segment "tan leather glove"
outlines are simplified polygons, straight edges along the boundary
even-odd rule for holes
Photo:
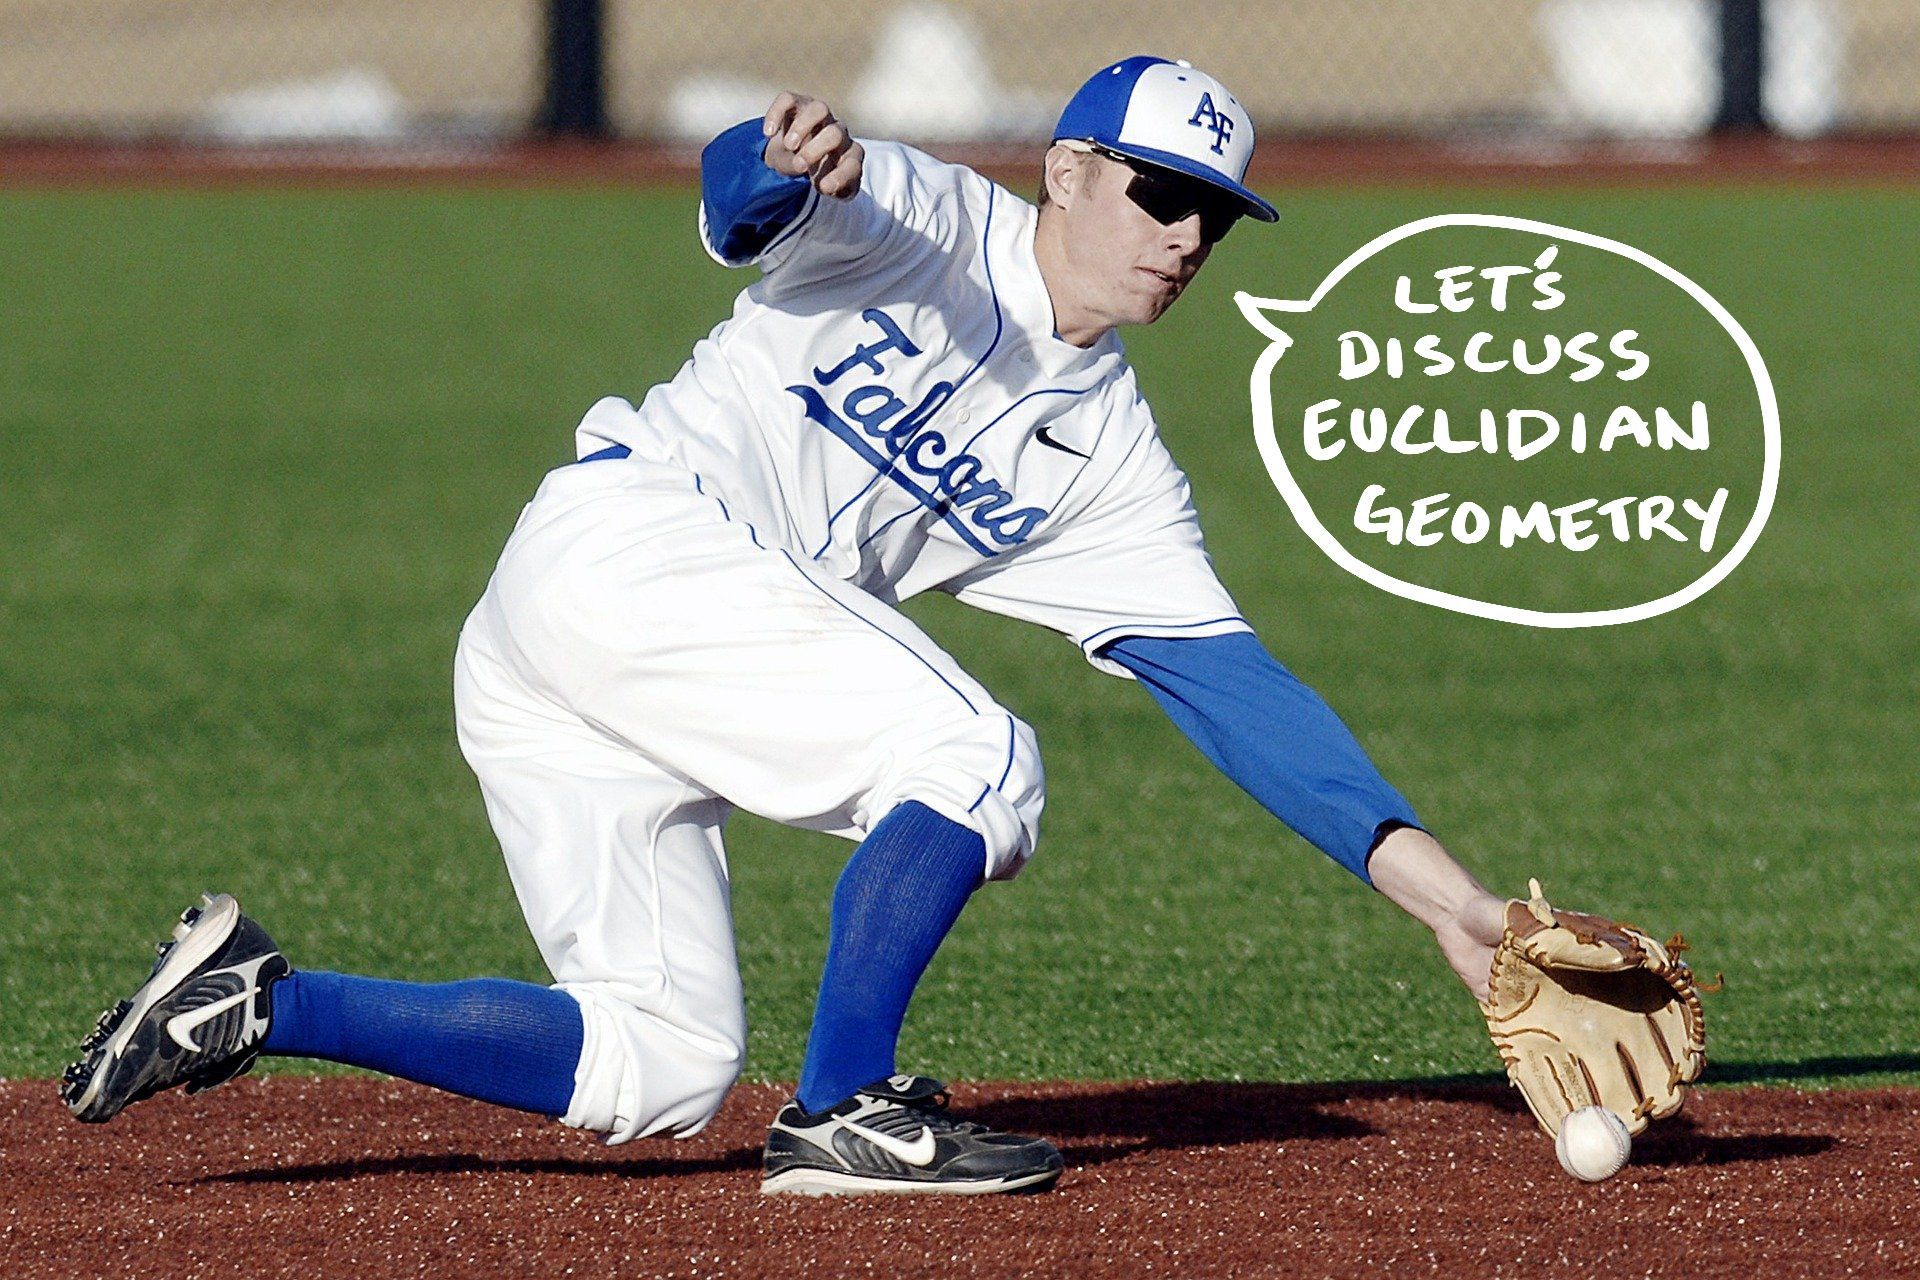
[[[1536,879],[1529,882],[1530,900],[1508,902],[1505,933],[1492,958],[1489,999],[1481,1006],[1496,1049],[1543,1131],[1553,1137],[1570,1111],[1596,1104],[1617,1113],[1634,1135],[1681,1108],[1686,1085],[1699,1079],[1705,1066],[1704,1016],[1692,970],[1677,956],[1686,944],[1677,936],[1665,946],[1637,928],[1599,916],[1551,909]]]

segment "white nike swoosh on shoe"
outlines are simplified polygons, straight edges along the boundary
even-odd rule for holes
[[[193,1032],[201,1026],[236,1005],[253,997],[255,990],[249,989],[170,1019],[167,1025],[168,1034],[179,1045],[190,1052],[202,1052],[202,1047],[193,1040]]]
[[[193,1034],[199,1027],[217,1017],[225,1011],[258,994],[257,975],[270,955],[263,955],[239,967],[216,971],[240,975],[248,984],[247,989],[202,1007],[172,1017],[167,1024],[168,1035],[179,1045],[190,1052],[202,1052],[202,1047],[194,1041]],[[249,1014],[246,1039],[264,1029],[265,1021]]]
[[[836,1122],[848,1131],[872,1143],[901,1161],[912,1166],[923,1167],[931,1163],[936,1153],[936,1140],[930,1129],[923,1126],[917,1139],[910,1142],[865,1127],[849,1120],[834,1116]]]

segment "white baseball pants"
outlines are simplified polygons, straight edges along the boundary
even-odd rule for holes
[[[454,667],[458,741],[479,782],[527,923],[555,980],[582,1004],[586,1038],[565,1123],[607,1133],[610,1143],[664,1131],[687,1136],[706,1125],[738,1075],[745,1050],[745,1016],[734,947],[722,829],[734,806],[786,823],[858,839],[896,804],[915,799],[983,835],[989,877],[1011,877],[1032,851],[1045,790],[1035,736],[907,618],[736,520],[697,476],[677,467],[631,458],[568,465],[551,472],[524,511],[486,591],[463,627]]]

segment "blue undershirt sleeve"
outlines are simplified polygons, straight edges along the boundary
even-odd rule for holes
[[[1370,885],[1367,860],[1378,841],[1397,826],[1421,826],[1409,804],[1379,773],[1353,735],[1323,699],[1284,668],[1250,632],[1182,639],[1127,637],[1103,648],[1102,654],[1125,667],[1141,681],[1181,731],[1221,770],[1290,828]]]
[[[806,178],[781,175],[767,165],[763,157],[765,142],[761,119],[752,119],[723,131],[701,151],[702,198],[709,244],[713,251],[728,263],[742,264],[766,248],[776,235],[800,215],[811,187]]]

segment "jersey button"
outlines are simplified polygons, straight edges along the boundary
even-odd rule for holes
[[[957,421],[962,424],[967,424],[970,420],[970,410],[962,410],[958,415]]]

